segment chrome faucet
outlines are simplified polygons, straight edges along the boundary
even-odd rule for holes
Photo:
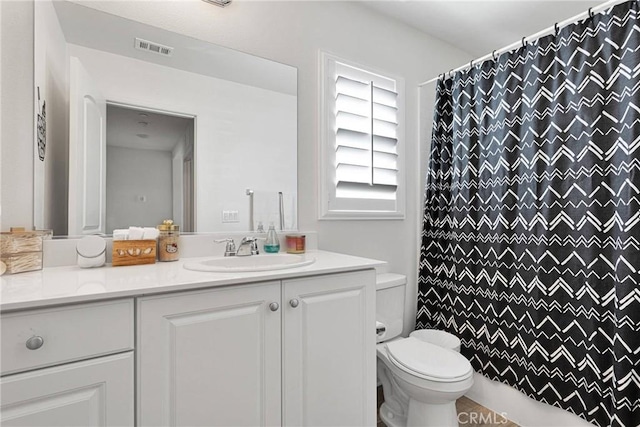
[[[238,256],[245,256],[258,255],[259,253],[257,242],[258,239],[254,237],[244,237],[241,241],[237,249],[236,254]]]
[[[226,243],[226,245],[224,255],[225,257],[234,256],[236,255],[236,248],[234,240],[231,238],[228,238],[224,239],[214,240],[214,242],[219,243]]]

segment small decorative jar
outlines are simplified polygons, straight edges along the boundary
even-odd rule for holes
[[[77,262],[79,267],[84,268],[92,268],[104,266],[106,259],[106,242],[102,237],[94,235],[90,236],[86,236],[79,240],[76,247],[77,255]]]
[[[305,240],[305,235],[301,234],[287,234],[286,237],[287,253],[294,254],[300,254],[305,253],[305,249],[306,244]]]
[[[158,244],[158,260],[162,262],[175,261],[179,260],[180,256],[179,251],[179,226],[174,224],[173,225],[173,220],[164,220],[163,223],[157,226],[159,231]]]

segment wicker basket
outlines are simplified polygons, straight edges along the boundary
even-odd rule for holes
[[[0,260],[6,265],[6,273],[12,274],[43,269],[43,240],[51,238],[52,233],[50,230],[32,231],[24,231],[24,229],[13,229],[9,232],[4,232],[0,233]]]

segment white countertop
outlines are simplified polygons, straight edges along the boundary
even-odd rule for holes
[[[100,268],[82,269],[76,266],[47,268],[43,270],[0,277],[0,311],[38,308],[54,305],[102,300],[123,297],[139,296],[167,292],[292,278],[373,268],[383,266],[386,262],[335,253],[322,251],[308,251],[305,256],[317,259],[313,264],[303,267],[272,271],[232,273],[200,272],[184,269],[184,263],[213,258],[214,257],[184,258],[175,262],[159,262],[149,265],[113,267],[109,265]]]

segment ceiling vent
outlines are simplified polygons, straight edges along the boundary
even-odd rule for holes
[[[174,48],[166,46],[139,38],[135,38],[135,48],[141,50],[142,50],[154,53],[164,56],[171,56]]]
[[[232,0],[202,0],[208,3],[216,5],[222,7],[224,7],[230,4]]]

